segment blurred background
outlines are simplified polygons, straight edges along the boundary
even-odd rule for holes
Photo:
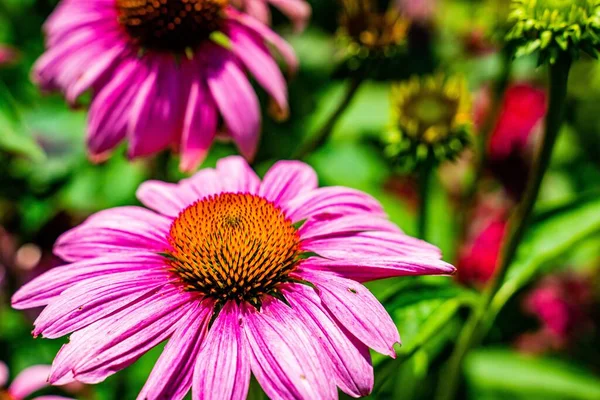
[[[508,0],[310,0],[314,14],[305,32],[295,32],[285,17],[274,10],[273,25],[294,47],[302,65],[289,84],[291,114],[284,122],[269,112],[269,98],[263,97],[264,122],[260,151],[253,165],[260,175],[277,160],[301,157],[317,170],[321,186],[342,185],[366,191],[380,200],[392,220],[414,237],[426,231],[425,239],[441,247],[445,259],[459,268],[455,277],[407,278],[377,282],[369,286],[396,321],[403,341],[396,361],[374,355],[376,377],[373,399],[431,399],[447,373],[445,367],[463,323],[494,271],[508,219],[522,195],[543,124],[547,101],[547,72],[533,56],[512,60],[502,40],[507,30]],[[535,218],[495,299],[487,336],[465,359],[458,397],[472,399],[600,399],[600,273],[600,63],[584,56],[574,64],[569,84],[567,114],[536,208]],[[10,297],[21,284],[62,262],[51,254],[55,239],[96,211],[116,206],[136,204],[135,189],[147,178],[176,181],[186,176],[178,171],[178,156],[166,152],[150,158],[128,162],[123,145],[108,161],[95,165],[88,160],[85,147],[86,106],[71,110],[60,96],[43,93],[30,82],[31,65],[45,50],[41,26],[56,5],[57,0],[0,0],[0,359],[10,367],[12,378],[29,365],[50,364],[64,340],[33,339],[30,334],[36,313],[11,310]],[[414,162],[408,162],[397,132],[403,113],[428,104],[433,108],[445,105],[443,83],[455,79],[464,82],[464,89],[451,99],[464,102],[468,116],[457,135],[465,140],[441,152],[429,183],[426,228],[418,228],[418,213],[423,204]],[[152,351],[131,367],[94,387],[44,388],[39,393],[61,394],[84,399],[132,399],[137,395],[161,350]],[[437,79],[438,84],[425,85],[430,103],[412,104],[398,87],[411,79],[415,82]],[[220,157],[237,152],[231,143],[216,143],[202,167],[213,166]],[[457,112],[453,106],[439,112]]]

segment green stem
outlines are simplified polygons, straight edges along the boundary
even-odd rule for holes
[[[298,149],[292,158],[297,159],[304,159],[313,152],[325,143],[333,131],[339,119],[344,113],[354,98],[364,80],[363,75],[356,75],[349,83],[347,87],[346,92],[342,101],[320,130],[316,133],[305,143]]]
[[[509,266],[513,261],[532,215],[533,211],[545,173],[550,163],[551,155],[563,121],[568,78],[571,62],[570,57],[565,54],[549,67],[550,79],[550,94],[549,105],[545,122],[545,131],[541,149],[536,159],[524,197],[511,220],[510,227],[499,264],[495,273],[482,296],[479,306],[473,312],[461,332],[454,350],[448,362],[446,373],[442,374],[442,378],[438,387],[437,400],[450,400],[455,397],[458,389],[464,360],[469,350],[480,342],[486,334],[491,323],[486,318],[491,302],[506,276]]]
[[[472,212],[475,203],[476,197],[482,182],[487,162],[489,140],[496,124],[501,111],[503,98],[510,81],[510,77],[512,72],[512,55],[506,47],[502,52],[502,71],[492,90],[491,103],[489,111],[477,139],[477,155],[475,169],[475,174],[472,183],[467,189],[463,199],[463,211],[461,216],[462,240],[466,234],[469,217]]]
[[[426,163],[418,173],[419,175],[419,212],[417,224],[417,235],[420,239],[427,240],[427,231],[429,212],[429,206],[430,202],[429,195],[434,169],[432,163]]]

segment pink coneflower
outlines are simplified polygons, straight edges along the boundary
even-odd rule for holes
[[[438,248],[407,236],[388,220],[378,202],[365,193],[341,187],[317,188],[317,177],[312,169],[301,162],[281,161],[274,165],[261,181],[240,156],[219,160],[216,169],[205,169],[176,185],[157,181],[145,182],[138,191],[139,199],[154,211],[138,207],[123,207],[100,212],[58,239],[54,252],[71,264],[54,269],[26,285],[13,296],[13,306],[20,309],[48,305],[35,323],[34,334],[52,338],[70,334],[70,342],[63,347],[54,361],[50,383],[63,383],[75,379],[88,383],[98,382],[129,365],[157,344],[170,339],[138,398],[142,399],[182,399],[191,388],[194,399],[245,399],[251,372],[270,398],[337,399],[337,386],[352,396],[366,395],[373,387],[373,373],[368,348],[395,357],[394,346],[400,339],[391,317],[361,282],[396,276],[452,273],[455,268],[441,261]]]
[[[287,87],[281,71],[267,48],[267,44],[275,45],[291,68],[295,68],[297,62],[292,48],[262,23],[233,9],[226,0],[164,0],[160,2],[147,0],[63,0],[45,24],[48,48],[35,65],[33,77],[45,90],[61,90],[69,102],[74,103],[88,89],[93,93],[88,122],[88,146],[92,159],[101,159],[124,139],[129,139],[129,157],[147,156],[169,147],[181,151],[181,169],[192,170],[203,160],[217,133],[233,139],[244,156],[251,159],[257,150],[261,120],[259,101],[246,75],[247,69],[272,97],[280,113],[287,114]]]
[[[302,31],[306,27],[312,11],[310,5],[304,0],[232,0],[232,3],[254,17],[267,24],[270,24],[271,20],[271,13],[269,9],[269,3],[276,7],[292,21],[296,31]]]
[[[4,363],[0,361],[0,399],[13,400],[22,400],[29,397],[32,393],[50,385],[47,381],[51,368],[49,365],[36,365],[25,369],[16,377],[6,390],[1,389],[6,386],[9,380],[9,372],[8,367]],[[33,400],[73,400],[65,397],[54,395],[47,395],[43,396],[34,397]]]

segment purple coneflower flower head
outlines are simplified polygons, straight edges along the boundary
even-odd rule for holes
[[[362,283],[372,280],[405,275],[452,274],[455,269],[441,260],[438,248],[403,234],[385,215],[379,203],[367,194],[342,187],[318,188],[316,172],[302,162],[278,161],[261,180],[240,156],[221,159],[215,169],[205,169],[177,184],[149,181],[138,189],[138,199],[149,208],[123,207],[101,211],[58,239],[54,252],[70,263],[50,271],[21,288],[13,297],[14,308],[47,306],[35,322],[34,335],[55,338],[70,334],[70,342],[62,347],[53,364],[50,383],[64,383],[74,379],[86,383],[97,383],[134,362],[152,347],[168,341],[138,398],[142,399],[182,399],[191,388],[193,399],[245,399],[252,373],[270,398],[337,399],[337,387],[355,397],[370,393],[374,377],[368,348],[395,357],[393,346],[401,340],[390,315]]]
[[[9,370],[5,363],[0,361],[0,399],[15,400],[22,400],[28,397],[33,393],[49,385],[48,380],[51,368],[49,365],[36,365],[27,368],[15,377],[11,384],[7,386],[9,379]],[[33,397],[33,400],[71,400],[73,399],[55,395],[47,395],[43,396]],[[3,387],[7,387],[4,391]]]
[[[233,138],[243,156],[251,160],[256,152],[261,122],[259,101],[246,75],[247,70],[270,95],[281,114],[286,115],[288,110],[286,81],[266,45],[274,45],[293,70],[298,62],[290,46],[262,23],[233,9],[226,0],[164,0],[160,2],[145,0],[63,0],[45,24],[48,49],[34,66],[33,78],[44,90],[61,90],[69,102],[74,103],[85,92],[91,89],[92,95],[88,121],[88,147],[92,159],[101,160],[124,139],[129,140],[129,157],[146,156],[167,148],[181,151],[181,169],[193,170],[204,158],[216,135]]]
[[[295,30],[300,31],[304,30],[310,18],[312,11],[311,7],[306,0],[233,0],[232,3],[245,12],[266,24],[271,24],[271,14],[269,8],[269,3],[277,8],[293,22]]]

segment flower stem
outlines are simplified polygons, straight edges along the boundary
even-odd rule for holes
[[[488,160],[488,144],[495,126],[498,120],[501,110],[503,98],[509,83],[512,70],[512,55],[508,49],[504,48],[502,52],[502,72],[493,86],[490,109],[481,129],[477,142],[477,153],[474,178],[463,197],[463,210],[460,217],[461,235],[461,240],[466,235],[469,217],[472,214],[477,195],[483,179],[486,165]]]
[[[418,171],[419,187],[419,212],[417,224],[417,235],[420,239],[425,240],[427,239],[427,229],[429,213],[429,206],[430,202],[429,195],[434,169],[432,163],[427,163]]]
[[[449,400],[454,398],[458,389],[464,359],[470,349],[481,341],[487,332],[491,322],[486,317],[491,301],[500,287],[515,256],[530,220],[539,192],[544,175],[550,163],[551,155],[563,121],[568,78],[572,59],[565,54],[549,67],[550,81],[550,96],[549,105],[545,121],[545,131],[541,149],[536,159],[530,179],[523,199],[511,220],[509,231],[503,247],[502,256],[494,275],[488,285],[477,308],[472,313],[459,336],[456,346],[448,362],[447,369],[438,387],[437,400]]]
[[[310,140],[304,143],[296,152],[292,158],[297,159],[303,159],[309,155],[325,143],[333,131],[339,119],[344,113],[354,98],[364,80],[363,75],[358,74],[352,78],[348,85],[343,99],[320,130],[312,136]]]

